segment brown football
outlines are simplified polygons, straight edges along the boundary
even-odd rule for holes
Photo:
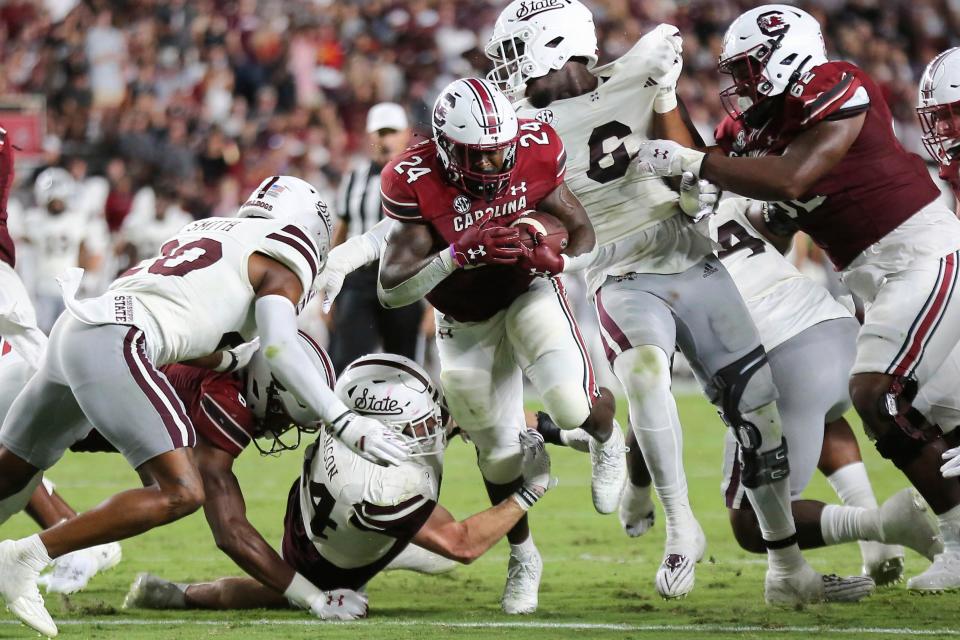
[[[537,245],[535,237],[538,233],[543,235],[542,242],[551,248],[555,253],[559,254],[567,247],[569,239],[567,230],[557,218],[548,213],[535,210],[528,210],[523,213],[520,218],[516,219],[510,226],[518,228],[521,244],[531,249]]]

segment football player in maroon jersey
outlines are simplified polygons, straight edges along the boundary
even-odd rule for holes
[[[583,428],[592,435],[592,490],[595,508],[603,514],[616,510],[625,480],[623,433],[613,421],[615,402],[609,390],[597,388],[585,345],[558,276],[572,257],[591,251],[596,236],[583,208],[564,183],[566,153],[552,127],[535,120],[519,120],[506,97],[486,80],[470,78],[453,82],[441,92],[433,111],[434,138],[412,147],[385,167],[382,173],[382,200],[385,213],[401,223],[391,230],[381,261],[378,288],[381,302],[388,307],[405,306],[425,296],[436,309],[442,386],[453,418],[469,433],[478,451],[478,464],[494,504],[514,492],[520,481],[520,450],[517,435],[524,426],[522,377],[529,378],[551,416],[562,429]],[[502,607],[508,613],[529,613],[536,610],[542,563],[524,518],[510,533],[511,555]],[[569,245],[560,256],[543,243],[532,250],[521,249],[517,230],[508,226],[528,209],[538,209],[556,216],[569,231]]]
[[[910,590],[933,592],[960,587],[960,484],[940,474],[941,458],[948,447],[939,428],[928,421],[911,405],[918,388],[940,373],[941,364],[960,339],[960,300],[952,299],[960,267],[960,220],[937,200],[940,193],[919,157],[904,150],[894,135],[891,113],[876,82],[852,63],[827,60],[819,24],[812,16],[790,5],[764,5],[742,14],[727,31],[719,66],[735,83],[720,94],[731,116],[718,127],[716,138],[723,153],[705,153],[665,141],[644,142],[637,158],[648,171],[659,176],[681,175],[685,170],[744,196],[770,201],[768,212],[753,222],[777,245],[784,246],[798,229],[807,233],[829,255],[848,288],[867,304],[850,383],[851,398],[880,454],[894,463],[922,494],[939,518],[945,547],[927,571],[907,582]]]

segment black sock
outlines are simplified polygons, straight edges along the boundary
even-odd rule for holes
[[[560,437],[561,429],[557,426],[549,415],[540,410],[537,414],[537,430],[543,437],[546,442],[558,446],[566,446]]]

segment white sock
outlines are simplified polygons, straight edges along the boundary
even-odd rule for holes
[[[944,546],[944,551],[952,553],[960,553],[960,504],[944,513],[937,516],[940,525]]]
[[[623,499],[632,511],[644,515],[654,510],[654,504],[652,498],[650,485],[643,487],[635,485],[628,481],[626,485]]]
[[[682,458],[682,430],[675,400],[670,390],[670,373],[669,358],[661,349],[654,347],[640,347],[623,352],[614,363],[615,372],[622,383],[627,395],[631,426],[642,451],[665,516],[667,535],[689,529],[689,523],[693,516],[689,503],[687,485]]]
[[[34,534],[18,541],[22,552],[22,560],[28,566],[39,572],[48,566],[52,561],[47,551],[38,534]]]
[[[826,478],[844,505],[876,509],[878,504],[868,477],[863,461],[845,465]]]
[[[825,505],[821,515],[821,534],[826,544],[831,545],[846,542],[866,540],[878,542],[884,542],[879,510],[859,507],[834,505]]]
[[[795,543],[787,547],[779,549],[768,549],[768,565],[771,572],[783,575],[789,575],[797,572],[806,564],[798,545]]]
[[[589,443],[592,438],[588,433],[581,428],[569,430],[560,430],[559,437],[561,443],[575,450],[587,453],[589,452]]]
[[[537,553],[537,550],[532,538],[532,533],[523,542],[516,544],[511,543],[510,546],[512,556],[520,559],[528,557]]]

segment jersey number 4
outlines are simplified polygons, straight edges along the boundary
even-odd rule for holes
[[[323,483],[310,482],[309,488],[310,492],[310,500],[313,504],[314,508],[314,515],[310,522],[310,528],[314,537],[326,540],[327,538],[326,534],[324,533],[326,529],[337,530],[337,523],[329,517],[336,505],[336,500]]]
[[[718,252],[718,257],[723,258],[740,251],[750,249],[750,254],[746,257],[751,257],[765,251],[766,247],[764,242],[748,233],[738,222],[731,220],[720,226],[717,230],[718,236],[717,240],[723,249]]]

